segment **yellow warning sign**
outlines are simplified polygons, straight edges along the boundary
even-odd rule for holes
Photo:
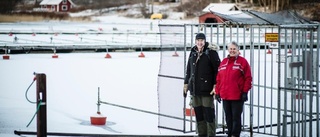
[[[265,33],[265,42],[278,42],[279,41],[278,37],[278,33]]]

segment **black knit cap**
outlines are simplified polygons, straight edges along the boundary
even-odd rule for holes
[[[196,35],[196,39],[202,39],[206,40],[205,34],[201,33],[199,33]]]

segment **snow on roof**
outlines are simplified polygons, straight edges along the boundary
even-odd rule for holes
[[[223,3],[211,3],[201,11],[206,12],[210,12],[210,10],[213,11],[217,12],[221,11],[219,12],[228,11],[234,11],[240,9],[235,5],[237,4]]]
[[[44,0],[39,4],[42,5],[55,5],[59,4],[62,0]]]
[[[252,16],[247,13],[243,11],[236,11],[220,12],[213,12],[213,11],[211,12],[226,20],[229,20],[227,21],[231,23],[244,24],[268,24],[268,22],[259,18],[255,16]],[[239,13],[236,13],[237,12]]]
[[[39,4],[42,5],[59,5],[57,4],[61,3],[62,0],[44,0]],[[75,5],[71,0],[67,0],[73,5]]]
[[[229,21],[230,23],[243,24],[251,24],[270,25],[276,25],[295,24],[311,24],[310,20],[303,18],[299,15],[296,13],[292,11],[283,11],[275,13],[266,13],[255,11],[233,11],[221,12],[217,12],[211,11],[211,13],[215,14],[224,19]]]

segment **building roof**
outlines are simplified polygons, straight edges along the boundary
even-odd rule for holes
[[[61,3],[63,1],[61,0],[42,0],[40,3],[40,5],[57,5]],[[67,0],[73,5],[75,5],[71,0]]]
[[[217,12],[232,11],[239,10],[240,8],[235,5],[237,4],[227,3],[211,3],[201,11],[206,12],[214,11]]]
[[[310,24],[313,22],[303,17],[296,12],[294,11],[286,10],[282,10],[284,11],[280,11],[270,14],[271,13],[266,13],[255,11],[247,11],[254,15],[261,18],[261,19],[266,20],[270,23],[273,24],[277,25],[290,24]]]
[[[246,24],[265,25],[277,25],[296,24],[312,24],[312,21],[308,20],[309,19],[304,18],[295,12],[293,11],[282,11],[274,13],[266,13],[255,11],[237,11],[221,12],[217,12],[211,11],[211,13],[217,15],[222,18],[233,24]]]

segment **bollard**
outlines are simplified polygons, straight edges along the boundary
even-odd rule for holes
[[[112,58],[108,51],[108,47],[106,50],[107,54],[106,53],[105,58]]]
[[[56,53],[56,49],[53,49],[54,53],[52,56],[52,58],[58,58],[59,57]]]
[[[100,98],[100,87],[98,87],[98,94],[97,109],[97,113],[94,115],[90,116],[90,120],[92,125],[105,125],[106,123],[106,121],[107,117],[102,115],[100,111],[100,107],[101,103]]]
[[[36,89],[37,89],[36,93],[37,103],[37,110],[39,105],[40,105],[39,109],[37,113],[37,137],[43,137],[47,136],[47,111],[46,88],[46,75],[44,74],[38,73],[40,74],[36,74],[37,85]]]
[[[8,56],[8,50],[9,52],[11,51],[7,48],[9,47],[5,48],[4,47],[5,53],[3,56],[3,60],[9,60],[10,58],[9,54]],[[5,45],[5,47],[6,47],[6,46]]]
[[[144,58],[145,56],[143,52],[143,48],[141,46],[141,53],[137,56],[140,58]]]

